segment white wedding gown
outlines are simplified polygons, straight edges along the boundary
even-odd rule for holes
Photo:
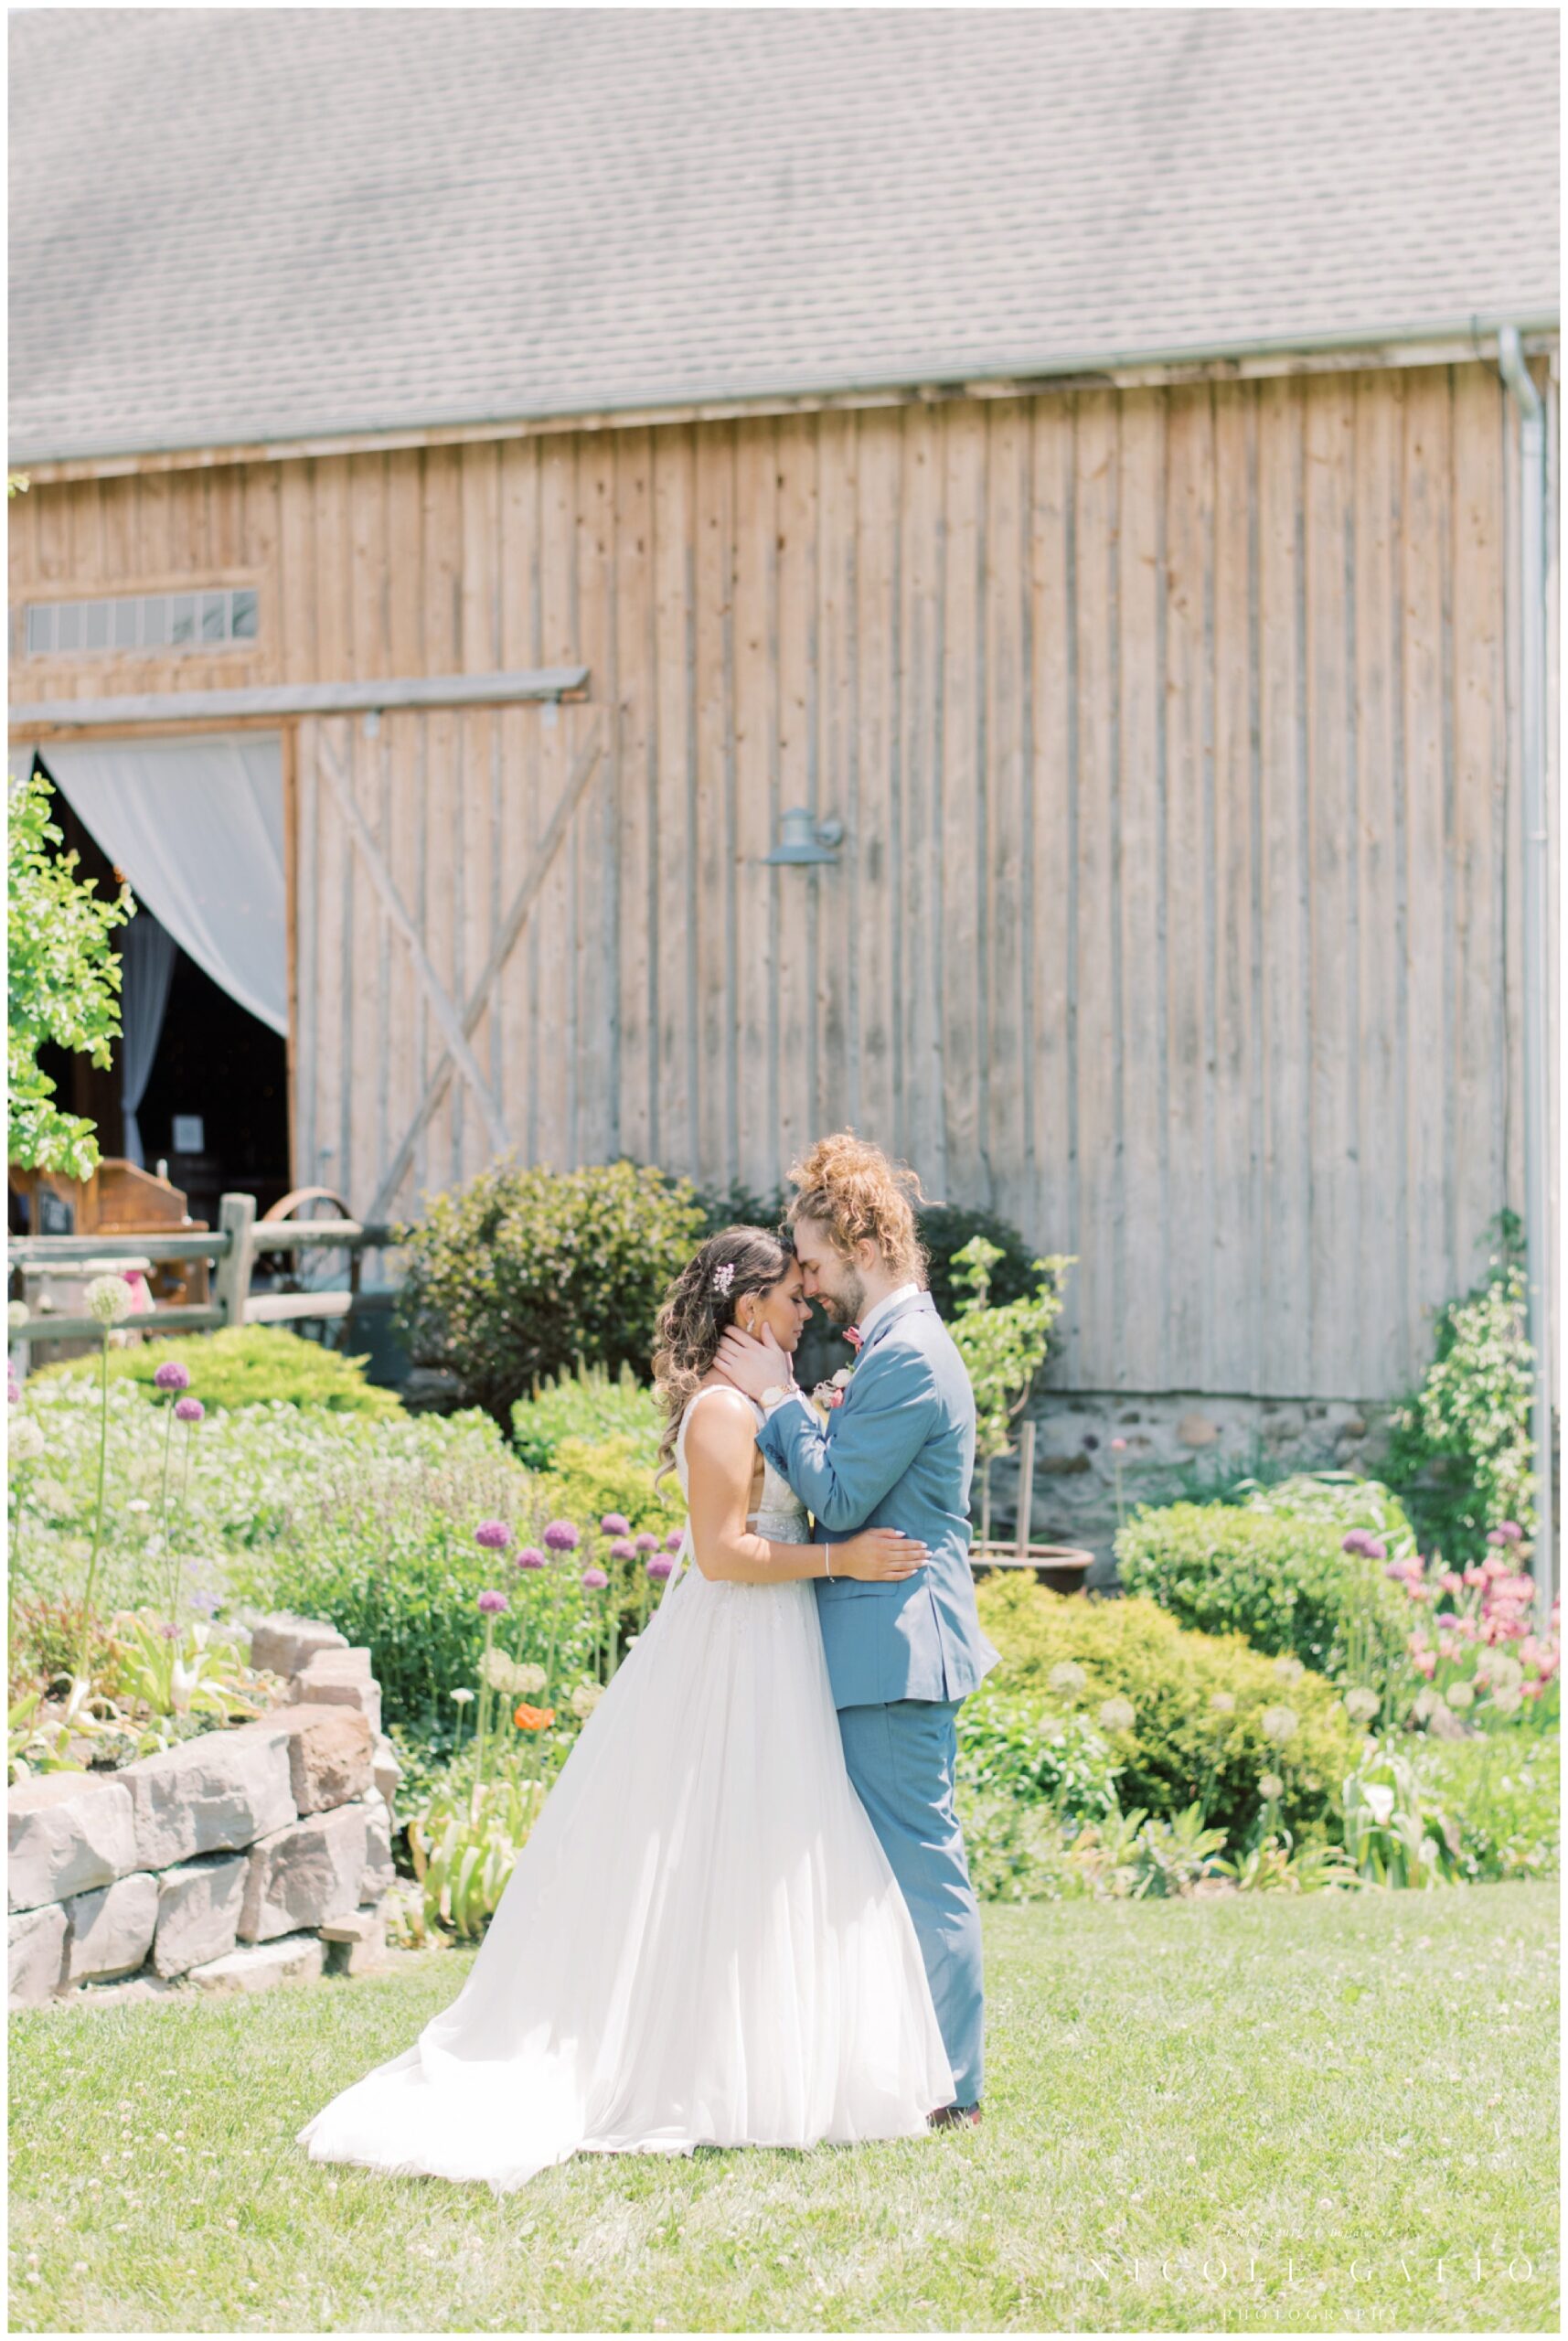
[[[707,1580],[690,1559],[690,1527],[664,1599],[582,1730],[517,1863],[462,1990],[406,2051],[343,2090],[296,2133],[314,2159],[487,2183],[498,2196],[577,2151],[688,2153],[699,2143],[793,2147],[926,2133],[926,2112],[952,2102],[954,2086],[912,1919],[880,1844],[847,1774],[811,1583],[751,1585]],[[807,1514],[768,1465],[756,1530],[779,1542],[808,1542]],[[688,1407],[676,1447],[683,1491]]]

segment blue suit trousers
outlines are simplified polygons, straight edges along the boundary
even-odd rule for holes
[[[966,2107],[980,2100],[983,2082],[983,1973],[980,1921],[954,1801],[958,1701],[902,1700],[838,1708],[838,1717],[847,1769],[887,1855],[911,1912],[955,2088],[954,2103]]]

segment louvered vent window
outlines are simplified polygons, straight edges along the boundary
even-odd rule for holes
[[[27,649],[33,656],[111,653],[149,649],[188,651],[220,648],[254,640],[258,633],[258,595],[252,587],[29,604],[27,613]]]

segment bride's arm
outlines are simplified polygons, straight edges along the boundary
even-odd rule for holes
[[[694,1410],[685,1436],[692,1551],[698,1568],[709,1579],[756,1584],[847,1575],[887,1580],[906,1577],[926,1560],[925,1546],[891,1530],[877,1529],[840,1545],[798,1545],[773,1541],[757,1534],[747,1523],[756,1454],[755,1420],[749,1404],[738,1391],[724,1405],[711,1404]]]

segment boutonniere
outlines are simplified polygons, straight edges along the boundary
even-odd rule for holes
[[[826,1422],[828,1414],[843,1403],[848,1386],[854,1368],[847,1366],[839,1369],[831,1378],[818,1383],[811,1393],[810,1402]]]

